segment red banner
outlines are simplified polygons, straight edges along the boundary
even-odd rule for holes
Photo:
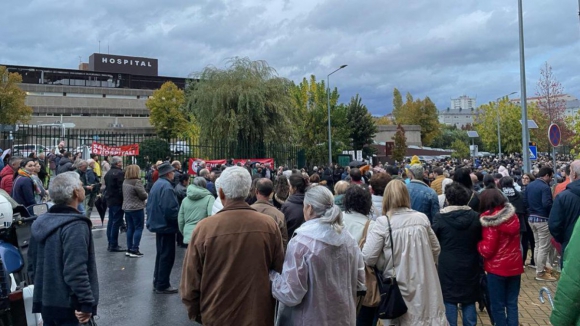
[[[197,170],[201,162],[205,162],[206,166],[208,170],[217,165],[224,165],[228,162],[225,159],[221,160],[208,160],[204,161],[200,159],[196,158],[189,158],[189,175],[193,175],[197,174]],[[248,160],[252,163],[269,164],[272,169],[274,169],[274,159],[270,158],[266,159],[250,159]],[[239,161],[244,166],[248,159],[234,159],[233,164],[236,165]]]
[[[105,156],[135,156],[139,155],[139,144],[134,144],[118,146],[108,146],[97,142],[93,142],[91,148],[91,153]]]

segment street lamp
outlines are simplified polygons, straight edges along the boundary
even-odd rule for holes
[[[500,115],[499,111],[500,111],[499,101],[504,98],[512,95],[517,93],[518,92],[513,92],[509,94],[508,94],[496,99],[497,107],[497,128],[498,140],[499,158],[501,161],[502,157],[501,141],[500,126]]]
[[[327,98],[328,120],[328,160],[329,168],[333,167],[332,166],[332,162],[331,133],[331,127],[330,106],[330,87],[329,78],[331,75],[344,68],[348,66],[346,65],[341,65],[340,67],[329,74],[327,76]]]

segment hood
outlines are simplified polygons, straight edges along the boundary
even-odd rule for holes
[[[495,209],[487,211],[481,214],[480,220],[483,227],[499,227],[502,232],[509,233],[518,233],[520,229],[519,225],[515,224],[518,220],[517,218],[513,219],[512,218],[515,214],[515,209],[510,203],[506,203],[505,207],[499,207]]]
[[[454,228],[459,230],[463,230],[468,229],[473,222],[473,217],[478,215],[468,206],[449,206],[444,208],[440,210],[441,217]]]
[[[344,244],[348,241],[354,241],[351,235],[344,228],[340,233],[335,230],[332,225],[327,223],[323,223],[318,219],[313,219],[304,223],[297,229],[296,229],[295,233],[315,240],[320,241],[332,246],[340,246]]]
[[[276,195],[278,194],[274,194],[273,199],[281,205],[285,203],[286,201],[285,199],[281,199],[281,198]]]
[[[187,196],[190,200],[194,200],[194,201],[202,199],[206,197],[207,196],[213,196],[210,192],[210,191],[204,188],[199,187],[195,185],[190,185],[187,189]]]
[[[0,178],[5,177],[5,176],[14,174],[14,171],[11,166],[8,165],[4,167],[0,173]]]
[[[505,177],[509,176],[509,173],[507,168],[503,166],[500,166],[498,170],[498,173]]]
[[[32,235],[37,241],[42,242],[56,230],[64,225],[77,220],[86,222],[90,229],[91,225],[90,220],[80,213],[72,208],[64,207],[64,209],[58,209],[63,207],[65,205],[54,205],[48,213],[41,215],[36,219],[32,225],[31,230]]]
[[[301,193],[296,193],[294,194],[289,196],[289,197],[286,201],[294,204],[303,205],[305,195]]]
[[[62,157],[59,162],[59,165],[64,165],[68,163],[72,163],[72,161],[67,157]]]
[[[576,181],[569,183],[566,187],[566,189],[571,191],[573,193],[578,196],[580,196],[580,180],[576,180]]]

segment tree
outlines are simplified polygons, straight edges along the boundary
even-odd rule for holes
[[[576,156],[577,159],[580,158],[580,150],[576,149],[580,147],[580,111],[577,111],[575,115],[567,119],[567,125],[568,129],[572,131],[572,136],[570,137],[571,153]]]
[[[153,163],[159,160],[165,160],[165,158],[171,155],[170,147],[169,143],[165,140],[158,138],[150,138],[142,141],[140,144],[139,156],[137,156],[137,163],[143,170],[151,163]]]
[[[463,141],[459,139],[457,139],[452,143],[451,148],[455,151],[452,153],[452,157],[455,158],[462,159],[470,157],[470,149],[468,145]]]
[[[22,78],[20,74],[16,73],[10,73],[6,67],[0,65],[0,124],[12,125],[19,122],[24,123],[28,122],[33,112],[32,108],[25,104],[26,94],[18,85],[22,82]]]
[[[401,108],[403,105],[402,97],[400,91],[396,88],[394,88],[393,93],[393,115],[395,115],[395,112],[399,113]]]
[[[389,116],[385,115],[386,116],[374,117],[373,118],[374,122],[376,126],[389,125],[393,125],[394,123],[392,119]]]
[[[192,113],[200,124],[200,138],[205,141],[216,140],[235,142],[239,144],[263,145],[268,141],[275,141],[282,144],[289,144],[295,142],[297,133],[296,123],[300,114],[293,105],[290,93],[293,84],[287,79],[279,77],[274,69],[265,61],[252,61],[248,58],[240,58],[236,57],[228,61],[225,70],[210,66],[192,76],[200,81],[191,84],[187,91],[187,111]]]
[[[352,140],[353,149],[358,150],[362,149],[363,153],[363,157],[367,157],[373,154],[374,147],[369,146],[373,143],[373,139],[377,132],[377,128],[372,117],[368,111],[366,106],[362,104],[362,100],[357,93],[356,96],[351,98],[351,100],[347,108],[347,122],[350,133],[349,135]]]
[[[290,91],[292,104],[296,109],[300,118],[295,126],[300,136],[297,141],[305,151],[306,159],[309,164],[323,164],[328,161],[328,124],[327,89],[324,81],[317,82],[315,76],[311,75],[309,80],[304,78],[301,83],[292,87]],[[349,147],[349,142],[350,132],[348,126],[348,120],[347,116],[348,108],[343,105],[337,105],[339,96],[336,88],[330,92],[331,126],[332,144],[333,156],[340,153]]]
[[[438,118],[438,111],[434,103],[427,97],[421,101],[421,99],[413,100],[413,96],[408,92],[406,98],[407,101],[397,110],[393,112],[396,124],[411,125],[417,125],[421,126],[421,141],[424,146],[429,146],[433,140],[441,133]]]
[[[392,139],[394,140],[394,145],[392,158],[396,161],[399,162],[403,162],[406,152],[406,148],[407,150],[405,131],[401,124],[398,124],[396,133]]]
[[[539,99],[538,102],[538,108],[549,117],[550,122],[557,122],[562,121],[566,107],[566,103],[562,96],[564,91],[563,87],[553,74],[551,66],[546,61],[544,66],[540,71],[541,76],[537,84],[536,91],[536,95]]]
[[[184,112],[183,107],[185,102],[184,91],[180,89],[172,82],[165,82],[158,90],[154,91],[152,96],[146,101],[146,106],[150,111],[150,115],[149,119],[151,124],[161,138],[168,140],[174,138],[182,137],[188,134],[188,130],[196,125],[188,122],[188,115]]]

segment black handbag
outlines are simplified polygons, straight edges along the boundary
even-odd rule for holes
[[[378,308],[378,317],[381,319],[395,319],[405,314],[408,309],[400,291],[396,278],[396,274],[394,262],[393,239],[389,218],[387,215],[387,219],[389,224],[389,231],[392,255],[393,268],[392,277],[384,278],[382,272],[375,267],[375,273],[377,278],[377,282],[380,290],[380,295],[381,299]]]

